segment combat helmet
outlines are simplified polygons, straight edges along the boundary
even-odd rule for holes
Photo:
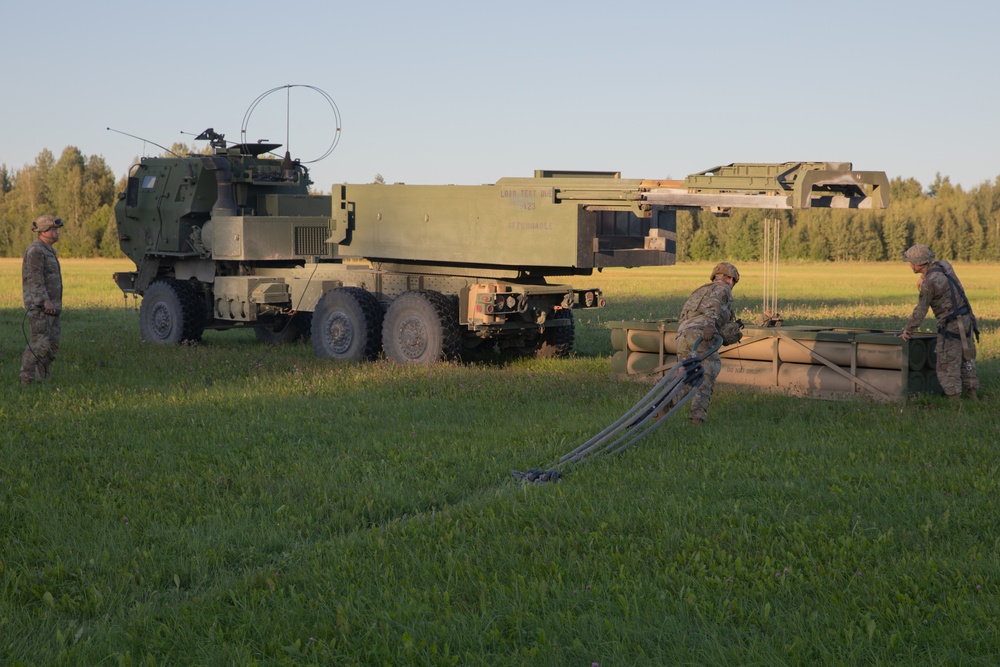
[[[918,244],[911,247],[904,252],[902,256],[903,261],[918,265],[931,264],[935,259],[935,255],[932,249],[926,245]]]
[[[721,262],[714,267],[710,276],[710,280],[714,281],[716,276],[721,274],[722,275],[732,278],[734,285],[739,282],[740,275],[736,267],[732,264],[728,262]]]
[[[63,222],[61,219],[51,215],[42,215],[32,222],[32,231],[38,233],[42,233],[50,230],[54,228],[59,228],[63,226]]]

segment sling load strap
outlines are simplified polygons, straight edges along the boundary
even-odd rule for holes
[[[616,421],[562,457],[549,468],[533,468],[526,471],[511,471],[512,476],[520,481],[535,483],[557,481],[565,475],[566,470],[602,454],[617,454],[639,442],[681,409],[694,395],[704,378],[703,360],[722,347],[722,336],[716,334],[709,349],[702,355],[697,355],[697,349],[701,341],[696,344],[691,356],[678,362],[668,369],[665,365],[654,369],[652,373],[666,370],[663,376],[645,396]]]

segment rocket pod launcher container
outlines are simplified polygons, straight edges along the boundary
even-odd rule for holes
[[[778,391],[789,394],[834,399],[860,395],[883,400],[892,400],[916,393],[942,393],[935,372],[935,334],[918,333],[906,342],[895,332],[845,328],[802,326],[758,327],[746,326],[739,344],[721,347],[722,369],[716,382]],[[652,322],[610,322],[613,349],[612,368],[616,375],[655,378],[663,373],[657,369],[676,363],[676,319]]]

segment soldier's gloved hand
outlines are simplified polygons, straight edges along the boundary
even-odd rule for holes
[[[711,342],[714,338],[716,334],[716,327],[712,324],[708,324],[710,325],[705,326],[702,332],[702,338],[707,342]]]

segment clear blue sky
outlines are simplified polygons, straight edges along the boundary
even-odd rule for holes
[[[310,168],[319,189],[341,182],[370,182],[378,172],[389,182],[476,184],[545,169],[620,170],[625,178],[674,178],[729,162],[854,161],[854,168],[916,178],[926,187],[938,172],[966,188],[1000,177],[1000,136],[996,121],[1000,100],[1000,3],[983,1],[853,0],[787,3],[634,1],[379,2],[299,1],[54,2],[25,0],[3,8],[0,31],[4,68],[0,121],[0,163],[20,170],[46,148],[58,156],[67,145],[104,158],[120,178],[138,155],[160,153],[157,147],[105,130],[109,126],[168,146],[210,126],[237,141],[246,111],[261,92],[287,84],[307,84],[323,89],[334,99],[342,117],[342,135],[335,153]],[[287,139],[294,157],[310,161],[323,153],[333,138],[333,117],[323,98],[293,90]],[[286,141],[284,93],[268,98],[250,120],[247,140]]]

